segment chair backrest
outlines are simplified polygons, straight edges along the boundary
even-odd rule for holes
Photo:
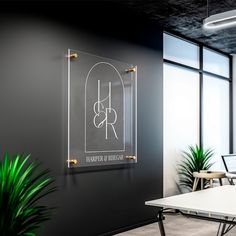
[[[221,156],[225,167],[226,171],[230,173],[236,173],[236,154],[230,154],[226,155],[223,155]]]

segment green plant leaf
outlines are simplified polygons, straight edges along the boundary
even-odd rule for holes
[[[198,145],[193,146],[192,145],[188,146],[188,151],[182,151],[182,156],[183,158],[181,162],[178,166],[179,182],[180,189],[185,190],[191,191],[193,184],[194,181],[193,172],[198,172],[201,170],[206,170],[210,169],[213,164],[211,161],[212,157],[213,157],[214,153],[212,149],[208,149],[204,150],[203,148]],[[204,180],[204,186],[210,185],[208,180]],[[200,183],[199,181],[197,189],[200,189]]]
[[[19,154],[12,156],[10,160],[9,153],[4,153],[2,161],[0,163],[0,236],[35,236],[35,230],[39,228],[43,222],[50,219],[53,208],[46,206],[42,206],[39,204],[39,200],[56,191],[56,187],[54,185],[54,181],[49,176],[49,170],[40,171],[40,166],[37,162],[30,161],[30,155],[21,155]]]

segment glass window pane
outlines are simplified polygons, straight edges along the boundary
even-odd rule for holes
[[[176,66],[168,64],[164,64],[164,116],[163,118],[164,124],[164,192],[165,196],[176,194],[178,191],[176,185],[176,178],[177,174],[176,169],[176,163],[178,163],[181,158],[181,151],[186,149],[189,145],[198,144],[199,140],[199,74],[195,72]]]
[[[195,68],[199,68],[199,47],[196,45],[172,36],[167,34],[164,34],[164,58],[173,61],[190,66]]]
[[[203,140],[205,148],[214,148],[215,152],[215,156],[213,160],[215,163],[211,169],[218,170],[224,170],[223,161],[222,163],[221,156],[223,154],[229,154],[229,82],[225,80],[215,78],[215,77],[204,75],[203,82]]]
[[[223,76],[228,77],[229,77],[229,58],[217,52],[215,52],[212,50],[205,48],[203,50],[203,70]]]

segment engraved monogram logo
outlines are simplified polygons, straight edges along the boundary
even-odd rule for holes
[[[131,130],[127,125],[128,129],[126,132],[126,124],[130,120],[126,120],[126,111],[130,116],[130,109],[125,109],[126,100],[125,92],[127,91],[128,100],[130,97],[129,92],[130,88],[129,84],[130,80],[126,82],[126,88],[121,74],[119,71],[124,71],[123,67],[118,64],[119,70],[112,64],[108,62],[99,61],[90,68],[87,74],[85,82],[85,105],[84,103],[85,111],[84,121],[85,126],[84,135],[84,145],[85,153],[105,153],[124,152],[126,143],[126,135],[129,135]],[[125,74],[126,77],[129,74]]]
[[[117,118],[117,114],[116,110],[112,107],[112,86],[111,82],[108,82],[108,95],[102,98],[101,91],[100,80],[98,80],[97,89],[98,94],[97,101],[94,103],[93,108],[94,114],[93,122],[94,126],[98,129],[105,127],[105,139],[109,139],[108,134],[108,130],[109,126],[111,128],[116,139],[118,139],[117,133],[115,128],[114,125],[116,124]]]

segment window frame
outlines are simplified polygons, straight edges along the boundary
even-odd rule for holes
[[[200,91],[199,98],[199,143],[200,147],[203,147],[203,92],[203,75],[207,75],[215,77],[216,79],[220,79],[229,81],[229,154],[233,153],[233,87],[232,83],[233,73],[233,58],[231,55],[206,45],[203,43],[193,40],[181,35],[167,31],[163,31],[163,35],[167,34],[171,36],[193,44],[198,46],[199,52],[199,68],[192,67],[184,64],[169,60],[164,58],[164,52],[163,55],[163,63],[165,63],[174,65],[194,71],[199,73],[199,93]],[[226,77],[221,75],[206,71],[203,68],[203,50],[204,48],[225,56],[229,58],[229,77]]]

